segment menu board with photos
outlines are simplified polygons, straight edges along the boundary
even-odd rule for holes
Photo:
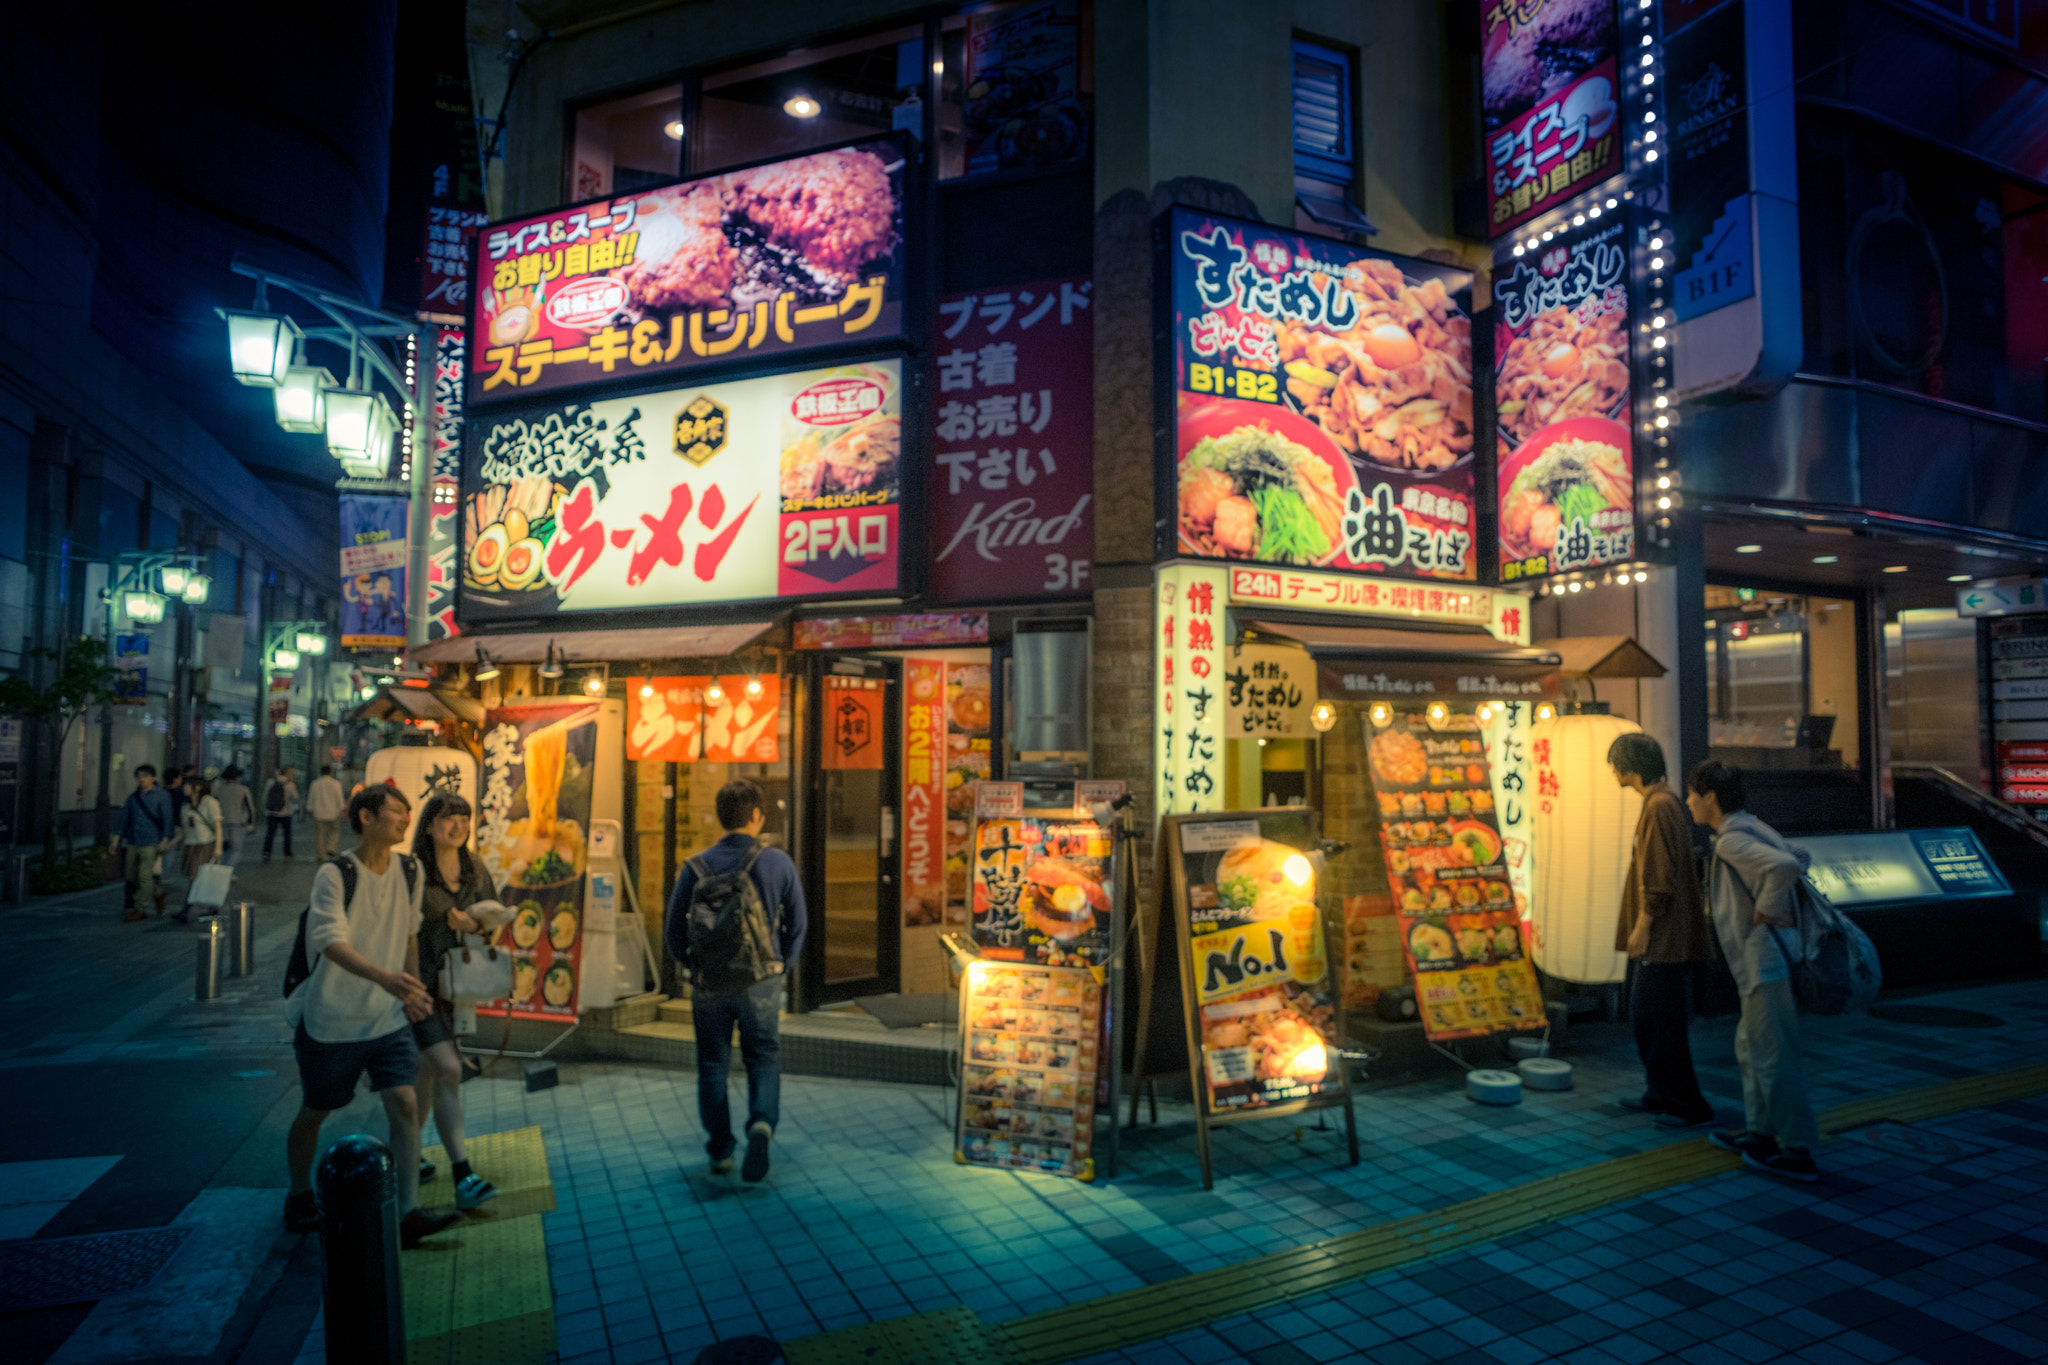
[[[1344,1084],[1334,1051],[1340,1045],[1337,990],[1317,895],[1317,870],[1303,849],[1312,846],[1307,815],[1298,811],[1182,823],[1174,830],[1187,991],[1199,1042],[1203,1105],[1207,1113],[1252,1109],[1339,1094]]]
[[[971,965],[962,983],[961,1013],[965,1039],[956,1162],[1033,1171],[1094,1179],[1093,1130],[1101,1019],[1101,989],[1089,971],[980,960]]]
[[[1439,1040],[1516,1030],[1545,1022],[1540,989],[1526,951],[1498,825],[1485,741],[1475,715],[1394,711],[1384,726],[1367,717],[1369,767],[1379,808],[1382,849],[1399,922],[1403,954],[1414,976],[1417,1004],[1426,1035]]]
[[[974,939],[985,957],[1062,966],[1095,966],[1107,962],[1111,943],[1113,868],[1111,832],[1090,820],[1023,816],[977,820],[972,873],[972,923]]]

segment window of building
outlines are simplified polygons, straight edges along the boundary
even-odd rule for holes
[[[1356,206],[1357,181],[1352,61],[1344,52],[1298,39],[1293,44],[1292,85],[1292,151],[1296,180],[1297,226],[1305,230],[1370,234],[1375,230]]]
[[[884,34],[808,49],[704,78],[692,143],[692,167],[706,171],[784,156],[898,128],[921,137],[926,76],[922,27],[907,27]]]
[[[1093,67],[1092,15],[1085,0],[1022,0],[1018,3],[990,5],[942,21],[937,130],[940,179],[1037,170],[1075,161],[1089,154],[1092,127]]]
[[[1709,741],[1715,757],[1744,768],[1860,767],[1861,724],[1856,607],[1852,601],[1710,585],[1706,597],[1706,647],[1709,676]]]
[[[677,179],[682,171],[683,91],[677,83],[583,108],[575,113],[568,173],[568,199],[577,201],[638,190]]]

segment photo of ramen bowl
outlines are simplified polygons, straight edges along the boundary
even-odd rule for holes
[[[575,912],[565,908],[557,910],[550,921],[549,930],[549,940],[552,948],[558,952],[568,950],[573,944],[578,934],[578,922]]]
[[[537,900],[529,899],[521,902],[509,928],[511,940],[515,947],[525,949],[533,947],[540,939],[543,920],[543,908]]]
[[[1458,955],[1456,946],[1447,927],[1435,923],[1425,922],[1414,926],[1409,935],[1409,944],[1416,964],[1456,961]]]
[[[542,995],[546,1004],[559,1008],[568,1005],[575,993],[575,978],[573,969],[567,962],[556,962],[550,966],[542,985]]]
[[[524,1003],[531,1000],[538,982],[538,965],[530,958],[515,959],[512,998],[514,1003]]]

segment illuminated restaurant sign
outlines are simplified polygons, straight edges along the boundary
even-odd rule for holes
[[[484,402],[841,343],[892,340],[903,335],[903,175],[907,154],[901,135],[889,136],[489,226],[478,231],[469,397]]]
[[[576,402],[474,416],[463,511],[461,616],[465,624],[583,611],[892,591],[899,587],[900,497],[900,362],[886,360],[583,403]]]
[[[1623,168],[1620,124],[1618,35],[1614,0],[1489,0],[1480,9],[1483,99],[1482,111],[1489,232],[1498,237],[1619,173]]]

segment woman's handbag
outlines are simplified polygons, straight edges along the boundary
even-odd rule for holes
[[[461,935],[457,946],[445,955],[441,969],[438,995],[452,1001],[492,1001],[509,997],[513,987],[513,961],[510,954],[469,935]]]

